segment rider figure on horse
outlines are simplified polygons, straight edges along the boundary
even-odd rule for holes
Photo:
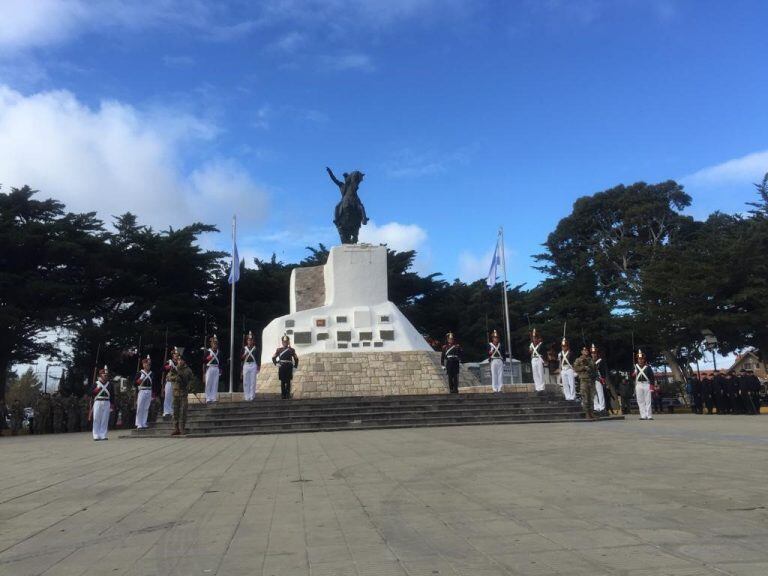
[[[336,205],[334,221],[343,244],[357,243],[360,226],[367,223],[368,219],[363,205],[357,193],[358,188],[365,175],[358,171],[343,174],[344,182],[336,178],[331,169],[327,167],[326,170],[333,181],[339,188],[343,199]]]

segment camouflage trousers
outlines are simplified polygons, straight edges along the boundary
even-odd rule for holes
[[[594,414],[595,383],[593,379],[586,377],[583,378],[579,377],[580,386],[580,390],[582,406],[586,414],[590,416]]]
[[[173,400],[173,422],[174,426],[179,426],[183,427],[186,426],[187,417],[188,399],[187,394],[181,394],[179,395],[174,395]]]

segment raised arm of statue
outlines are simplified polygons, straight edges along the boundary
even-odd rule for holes
[[[341,189],[343,195],[343,189],[344,183],[338,180],[335,176],[332,171],[329,167],[325,167],[330,177],[335,184]]]

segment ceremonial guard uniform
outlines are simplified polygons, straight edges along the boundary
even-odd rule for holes
[[[137,429],[146,429],[150,405],[152,398],[153,379],[151,369],[151,359],[148,354],[141,362],[142,368],[135,379],[135,383],[137,387],[137,393],[136,410],[135,425]]]
[[[298,368],[299,361],[295,351],[290,345],[290,339],[286,334],[282,338],[282,347],[277,349],[272,358],[273,364],[279,365],[278,374],[281,385],[281,397],[284,399],[290,399],[291,395],[291,383],[294,368]]]
[[[165,380],[162,392],[163,400],[163,418],[173,415],[173,388],[172,383],[168,377],[168,373],[176,368],[176,365],[173,359],[173,350],[171,356],[163,367],[163,370],[165,374]]]
[[[596,377],[594,382],[595,392],[593,407],[595,412],[602,412],[606,410],[606,390],[605,392],[607,370],[601,354],[595,344],[593,343],[591,347],[591,355],[595,365]]]
[[[545,363],[543,355],[544,351],[542,339],[534,327],[531,336],[532,340],[529,346],[529,351],[531,355],[531,364],[535,390],[537,392],[543,392],[545,388]]]
[[[449,332],[447,335],[447,343],[442,347],[441,364],[446,371],[448,378],[449,389],[450,393],[458,393],[460,365],[463,355],[463,351],[460,345],[456,343],[453,333]]]
[[[501,392],[503,384],[503,370],[506,359],[506,355],[501,345],[498,332],[495,329],[492,333],[491,340],[488,345],[488,356],[492,381],[492,386],[493,392]]]
[[[257,383],[258,364],[256,359],[257,354],[252,332],[249,331],[241,356],[243,384],[244,400],[250,401],[255,398]]]
[[[97,381],[93,385],[90,390],[90,394],[93,399],[93,437],[95,441],[107,440],[108,429],[110,414],[114,400],[114,389],[112,383],[108,381],[109,373],[106,364],[99,372]]]
[[[218,389],[220,374],[218,340],[215,334],[210,340],[211,345],[208,349],[205,359],[205,372],[204,376],[205,384],[205,397],[206,403],[216,402],[218,397]]]
[[[581,393],[582,406],[588,419],[594,419],[594,391],[597,372],[595,367],[595,363],[588,348],[584,346],[580,355],[574,363],[573,368],[578,375]]]
[[[561,344],[561,351],[558,355],[560,370],[560,374],[565,400],[572,401],[576,399],[575,378],[575,374],[573,365],[574,357],[573,353],[570,349],[567,339],[563,337]]]
[[[168,379],[171,381],[173,389],[173,419],[174,429],[171,436],[182,435],[186,433],[185,429],[187,417],[188,401],[189,390],[194,377],[192,372],[186,363],[182,356],[183,349],[175,349],[173,359],[175,367],[168,372]]]
[[[640,420],[652,420],[652,404],[651,385],[655,384],[655,376],[650,366],[646,364],[646,358],[642,351],[638,349],[637,358],[637,362],[632,376],[635,382],[635,392],[640,414]]]

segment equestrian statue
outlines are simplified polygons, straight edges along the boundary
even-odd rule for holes
[[[369,221],[364,207],[357,193],[360,184],[364,178],[364,174],[358,171],[343,174],[344,182],[336,178],[331,169],[327,167],[326,169],[333,182],[339,187],[341,194],[341,200],[336,206],[334,219],[342,244],[357,244],[360,227]]]

